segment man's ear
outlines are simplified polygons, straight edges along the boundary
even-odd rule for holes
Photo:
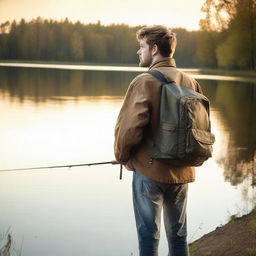
[[[159,49],[157,45],[155,43],[152,48],[152,55],[154,56],[158,54],[159,53]]]

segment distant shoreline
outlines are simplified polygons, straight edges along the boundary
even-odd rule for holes
[[[203,69],[199,68],[201,74],[209,74],[220,75],[237,76],[249,77],[256,78],[256,69],[255,71],[249,70],[233,70],[215,69]]]
[[[124,63],[111,63],[87,62],[81,62],[63,61],[49,61],[25,60],[1,60],[0,58],[0,63],[20,63],[39,64],[50,64],[69,65],[82,65],[101,66],[123,66],[134,67],[138,67],[138,63],[131,64],[131,63],[126,64]]]
[[[0,63],[19,63],[40,64],[46,64],[67,65],[78,65],[99,66],[110,66],[131,67],[139,67],[137,63],[109,63],[89,62],[75,62],[69,61],[71,62],[61,61],[41,61],[21,60],[1,60],[0,58]],[[255,77],[256,79],[256,71],[250,70],[234,70],[216,69],[212,69],[197,67],[199,68],[189,67],[178,67],[178,68],[191,70],[192,71],[198,71],[202,74],[224,75],[229,76],[231,75],[236,76],[244,76]]]
[[[137,65],[139,64],[109,63],[102,63],[80,62],[74,62],[52,61],[36,61],[6,60],[0,60],[0,67],[12,67],[45,68],[63,69],[74,70],[83,70],[106,71],[116,71],[139,72],[143,72],[147,70],[147,68],[142,68]],[[250,82],[256,82],[256,72],[248,70],[231,70],[213,69],[191,68],[178,67],[179,69],[192,75],[196,79],[235,80],[236,78],[241,81]]]
[[[0,68],[1,66],[12,67],[16,67],[43,68],[65,69],[76,70],[83,70],[104,71],[118,71],[139,72],[143,72],[147,70],[149,68],[139,67],[137,63],[137,65],[113,63],[90,63],[80,62],[82,63],[74,62],[59,62],[51,61],[53,62],[45,61],[14,61],[16,60],[8,61],[1,61],[0,59]],[[183,71],[188,72],[191,74],[199,73],[199,69],[191,68],[181,68]]]

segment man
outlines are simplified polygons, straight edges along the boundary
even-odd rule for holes
[[[133,170],[133,200],[135,217],[139,244],[140,256],[154,256],[158,255],[158,247],[160,236],[160,229],[161,211],[163,207],[164,223],[167,237],[170,256],[186,256],[189,254],[187,245],[186,208],[188,183],[194,181],[195,177],[195,171],[193,167],[179,167],[171,166],[156,159],[151,159],[143,142],[156,129],[159,118],[159,110],[161,90],[162,83],[151,75],[147,73],[143,73],[135,77],[136,78],[130,84],[117,120],[115,131],[115,155],[118,162],[124,164],[128,170]],[[154,26],[150,27],[144,27],[137,32],[137,38],[140,47],[137,53],[140,60],[139,66],[159,70],[169,81],[174,81],[179,85],[191,88],[200,93],[201,91],[199,84],[193,79],[175,68],[175,62],[172,57],[176,47],[176,36],[167,28],[163,26]]]

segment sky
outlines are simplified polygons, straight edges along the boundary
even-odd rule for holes
[[[22,18],[28,21],[38,17],[57,20],[61,20],[67,18],[71,21],[79,21],[83,23],[94,23],[100,20],[102,24],[108,25],[114,23],[125,23],[133,26],[136,25],[145,25],[162,24],[173,28],[176,27],[182,27],[191,30],[195,30],[199,29],[198,22],[203,16],[200,10],[205,0],[0,0],[0,23],[14,20],[18,21]]]

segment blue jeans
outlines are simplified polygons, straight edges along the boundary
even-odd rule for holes
[[[188,184],[169,184],[156,182],[144,176],[138,172],[134,170],[133,179],[133,200],[135,217],[139,244],[140,256],[158,256],[158,247],[160,236],[161,212],[163,207],[163,213],[165,229],[168,242],[169,252],[168,256],[187,256],[189,255],[187,243],[186,211],[187,196]]]

